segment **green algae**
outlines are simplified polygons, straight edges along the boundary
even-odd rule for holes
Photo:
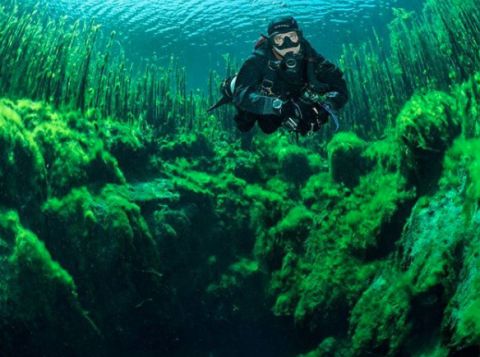
[[[1,319],[0,328],[4,337],[1,351],[7,355],[22,353],[28,354],[41,353],[48,353],[48,345],[54,343],[57,338],[63,339],[68,344],[58,347],[58,353],[71,353],[75,351],[88,353],[90,347],[82,346],[82,342],[78,338],[78,334],[83,334],[85,338],[96,341],[101,333],[98,328],[80,304],[77,287],[72,276],[57,261],[53,260],[43,241],[38,238],[35,234],[23,227],[16,212],[3,210],[0,214],[0,239],[3,244],[0,261],[2,275],[0,281],[0,313]],[[19,348],[15,344],[24,333],[31,333],[32,337],[27,345]],[[49,326],[48,330],[43,329],[44,325]]]
[[[330,172],[333,180],[339,183],[343,183],[348,187],[352,188],[358,184],[359,176],[365,173],[362,155],[366,145],[366,142],[357,137],[354,133],[344,132],[334,136],[334,137],[329,143],[327,148],[328,154]]]
[[[436,92],[432,91],[425,95],[416,95],[409,100],[403,108],[397,118],[396,126],[397,134],[406,145],[410,149],[415,153],[424,151],[431,152],[443,152],[450,146],[454,138],[459,135],[461,129],[459,120],[455,114],[456,108],[456,104],[453,97],[443,92]]]
[[[384,356],[396,356],[412,328],[409,318],[411,293],[409,291],[409,283],[408,278],[402,276],[396,272],[389,272],[387,276],[378,276],[363,293],[352,310],[351,315],[349,328],[351,332],[353,356],[362,356],[366,354],[372,353]]]
[[[25,127],[20,116],[15,110],[14,104],[10,101],[2,100],[0,103],[0,149],[1,153],[0,162],[0,199],[3,204],[23,211],[25,207],[30,205],[34,206],[46,196],[46,176],[45,163],[38,145],[35,141],[32,135]]]
[[[415,351],[415,336],[425,326],[436,326],[429,342],[418,343],[418,351],[446,351],[434,338],[450,332],[455,349],[467,348],[478,340],[475,264],[475,244],[464,247],[465,231],[475,243],[476,230],[468,225],[475,220],[478,197],[477,140],[460,138],[459,105],[449,107],[456,94],[434,93],[413,97],[397,120],[398,126],[382,139],[368,142],[349,132],[336,135],[327,147],[326,155],[288,143],[287,139],[261,138],[253,144],[258,148],[247,153],[236,145],[226,146],[199,135],[179,135],[178,141],[152,140],[150,130],[100,119],[95,113],[84,115],[74,111],[60,112],[35,102],[3,100],[10,126],[21,129],[44,167],[49,196],[38,200],[40,221],[35,225],[36,233],[43,243],[43,258],[47,253],[70,280],[75,303],[89,311],[89,319],[109,342],[130,341],[131,333],[142,330],[141,320],[157,328],[194,329],[194,320],[203,320],[215,326],[228,319],[245,325],[256,321],[295,321],[294,329],[316,337],[311,354],[358,356],[373,352],[390,356]],[[418,157],[439,158],[439,175],[427,178],[437,183],[437,194],[428,196],[419,191],[413,173],[426,162]],[[123,155],[144,156],[142,164],[156,162],[149,170],[139,169]],[[140,177],[146,172],[155,178],[127,183],[126,177]],[[428,156],[437,150],[442,156]],[[131,320],[134,311],[139,320]]]
[[[298,334],[306,356],[443,356],[474,352],[480,337],[478,236],[480,185],[478,129],[478,73],[446,92],[435,90],[412,91],[416,84],[451,83],[434,77],[406,73],[413,58],[401,56],[400,46],[394,48],[394,67],[366,67],[355,74],[347,67],[357,94],[370,93],[369,97],[354,95],[356,121],[375,110],[366,123],[345,121],[345,128],[355,129],[336,134],[327,145],[304,140],[305,146],[294,145],[285,135],[257,136],[246,152],[238,141],[226,140],[228,131],[220,131],[214,117],[193,121],[206,103],[195,97],[170,97],[150,66],[141,86],[148,96],[133,104],[135,93],[121,88],[125,103],[116,101],[109,107],[103,72],[92,81],[86,60],[77,64],[79,93],[61,92],[45,100],[75,102],[78,108],[58,110],[43,102],[2,99],[0,103],[0,163],[1,205],[13,210],[0,214],[1,329],[12,342],[5,351],[15,351],[15,341],[23,341],[29,353],[37,348],[47,354],[55,332],[72,347],[65,354],[82,351],[83,341],[119,355],[145,344],[167,354],[178,348],[178,340],[196,347],[201,339],[210,341],[205,350],[211,349],[225,335],[263,324],[283,338],[296,339],[284,331]],[[46,325],[45,334],[23,339],[25,328],[17,334],[7,326],[29,326],[34,321]],[[393,38],[396,47],[412,17],[399,10]],[[446,68],[437,61],[431,66],[443,75],[464,78],[457,68]],[[415,38],[423,56],[433,53],[420,38]],[[365,78],[389,78],[383,83],[366,84]],[[452,46],[463,39],[455,40],[441,48],[452,56]],[[167,101],[152,102],[158,88]],[[89,79],[99,90],[85,93]],[[85,50],[90,51],[95,38],[90,33]],[[33,97],[50,95],[37,86]],[[55,83],[54,79],[41,76],[41,83]],[[415,34],[425,33],[415,23]],[[355,63],[358,52],[350,52]],[[94,335],[103,335],[100,343]]]

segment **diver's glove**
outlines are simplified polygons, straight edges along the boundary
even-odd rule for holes
[[[301,115],[297,128],[294,130],[303,136],[318,131],[328,120],[329,114],[327,110],[323,107],[321,103],[317,103],[306,100],[299,98],[296,103],[300,109]]]
[[[293,131],[297,131],[300,124],[302,120],[302,110],[298,103],[291,99],[282,102],[279,98],[274,101],[274,107],[278,114],[282,119],[282,124],[288,129]]]

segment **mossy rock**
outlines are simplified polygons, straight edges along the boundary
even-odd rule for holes
[[[149,160],[152,155],[155,155],[157,149],[153,137],[153,131],[149,128],[144,128],[137,124],[120,122],[112,119],[105,119],[97,121],[99,135],[105,144],[106,149],[116,158],[122,171],[127,175],[134,176],[138,176],[145,173],[149,168]]]
[[[312,175],[313,171],[310,165],[309,157],[307,151],[298,147],[292,145],[287,149],[279,153],[279,162],[281,169],[282,174],[284,178],[288,181],[298,185],[304,184],[308,179]]]
[[[299,205],[292,208],[288,212],[275,226],[269,229],[263,240],[262,255],[264,259],[268,257],[269,264],[271,269],[275,269],[280,268],[273,263],[282,260],[285,255],[289,252],[294,252],[298,254],[303,253],[303,246],[313,226],[313,214],[304,206]]]
[[[212,158],[215,153],[212,145],[206,137],[202,133],[196,134],[180,134],[176,136],[168,138],[159,143],[159,153],[162,158],[169,160],[181,157],[190,158]]]
[[[350,132],[343,132],[334,136],[327,146],[328,157],[330,173],[333,180],[338,183],[342,183],[351,188],[357,185],[361,176],[366,172],[366,163],[363,157],[363,153],[368,144],[355,134]]]
[[[40,101],[34,101],[27,99],[20,99],[14,102],[15,110],[18,112],[22,119],[26,128],[31,131],[37,126],[41,124],[58,120],[62,117],[62,113],[60,111],[56,110],[50,105]]]
[[[452,294],[457,280],[457,267],[464,238],[467,233],[465,217],[462,213],[462,205],[463,201],[456,191],[448,191],[438,193],[432,197],[420,199],[414,207],[410,216],[404,227],[401,239],[398,243],[401,253],[402,265],[415,278],[414,293],[418,294],[427,295],[430,301],[435,301],[439,304]]]
[[[374,354],[389,357],[398,356],[400,351],[403,346],[412,327],[409,319],[411,294],[409,288],[410,281],[408,277],[392,271],[386,276],[381,275],[375,279],[369,287],[362,295],[351,312],[350,325],[350,333],[352,341],[352,355],[360,357],[370,354]]]
[[[12,104],[2,100],[0,103],[0,201],[6,206],[18,209],[22,212],[32,214],[46,197],[47,192],[45,164],[39,148],[28,131],[24,126],[20,116],[13,108]]]
[[[106,186],[98,195],[92,194],[84,187],[73,190],[61,199],[53,198],[46,202],[43,208],[45,219],[44,235],[46,244],[53,257],[59,261],[70,273],[77,283],[79,299],[85,307],[91,311],[92,316],[109,341],[122,340],[130,333],[138,328],[144,323],[151,323],[160,324],[167,315],[168,304],[154,306],[150,303],[140,309],[135,307],[148,297],[156,301],[163,301],[166,291],[161,288],[163,276],[155,243],[137,205],[130,203],[115,186]]]
[[[402,152],[404,149],[401,144],[397,141],[393,135],[389,135],[384,139],[370,142],[363,153],[367,168],[372,170],[376,168],[381,169],[382,171],[391,173],[400,172],[401,168]]]
[[[456,114],[459,120],[462,124],[462,131],[465,137],[470,138],[480,136],[480,124],[478,118],[480,114],[480,71],[470,77],[470,79],[460,85],[455,87],[452,94],[455,98],[457,107],[457,112]]]
[[[396,120],[397,137],[410,149],[417,155],[428,155],[430,153],[441,153],[451,146],[453,140],[461,133],[461,128],[459,120],[455,113],[456,108],[455,99],[451,96],[443,92],[433,91],[423,95],[419,94],[414,95],[403,107]]]
[[[470,216],[476,211],[480,197],[480,139],[471,139],[467,140],[459,137],[454,143],[449,151],[447,151],[443,165],[444,169],[443,174],[440,180],[440,184],[443,189],[447,188],[456,189],[463,186],[466,194],[462,197],[464,201],[463,211]]]
[[[123,183],[125,180],[116,160],[109,152],[104,149],[102,141],[98,137],[92,136],[88,136],[70,129],[65,122],[59,120],[41,124],[34,129],[33,133],[33,137],[39,146],[44,158],[48,173],[48,180],[52,195],[63,195],[69,192],[73,188],[88,184]]]
[[[47,355],[56,356],[94,353],[92,346],[98,346],[101,340],[99,331],[79,302],[76,284],[67,270],[54,260],[43,242],[33,233],[23,227],[16,212],[12,211],[0,211],[0,334],[3,339],[0,348],[0,354],[7,356],[14,355]]]
[[[465,237],[468,241],[462,258],[463,264],[459,276],[459,283],[455,292],[446,309],[443,324],[444,330],[449,332],[452,337],[451,343],[457,351],[471,347],[478,347],[480,340],[480,275],[479,271],[480,261],[480,238],[477,232],[480,230],[480,215],[477,214],[471,231]]]

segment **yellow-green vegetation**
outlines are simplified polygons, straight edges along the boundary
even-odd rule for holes
[[[365,163],[362,154],[366,146],[365,142],[359,138],[354,133],[348,132],[347,132],[337,134],[329,143],[327,149],[328,152],[329,166],[332,178],[335,182],[342,183],[351,188],[358,184],[360,176],[365,173]]]
[[[154,340],[145,330],[166,331],[155,351],[175,348],[175,335],[186,336],[197,330],[198,321],[209,327],[197,335],[204,339],[212,331],[225,334],[225,321],[229,321],[228,333],[255,324],[266,324],[273,335],[287,328],[302,333],[305,339],[298,353],[356,356],[372,353],[388,356],[470,350],[478,342],[476,254],[479,190],[478,139],[461,136],[466,103],[456,100],[466,87],[475,92],[477,82],[471,80],[447,93],[434,91],[412,97],[396,119],[397,125],[380,140],[365,141],[351,132],[338,133],[328,144],[325,153],[294,145],[283,135],[254,137],[250,151],[241,150],[240,142],[223,142],[200,133],[178,134],[167,138],[156,138],[150,128],[103,118],[99,112],[58,111],[43,102],[1,100],[2,145],[25,162],[31,178],[24,182],[2,175],[2,184],[13,198],[33,197],[32,214],[22,211],[23,201],[4,200],[6,227],[28,226],[33,231],[25,235],[39,247],[16,254],[3,232],[1,271],[8,272],[0,290],[1,301],[7,301],[13,262],[40,256],[49,261],[51,282],[45,283],[39,301],[46,305],[61,286],[69,286],[70,295],[55,296],[56,305],[72,306],[73,328],[87,328],[89,341],[104,339],[100,344],[109,352],[135,348],[140,333],[147,344]],[[4,303],[2,319],[38,314],[36,305],[13,310]],[[4,155],[0,164],[4,170],[17,170],[16,156]],[[30,180],[43,183],[42,195],[18,194],[38,190]],[[23,282],[15,284],[18,294],[28,294],[25,286],[39,286]],[[32,338],[26,345],[49,349],[40,340]],[[58,328],[56,320],[42,312],[39,317]],[[22,337],[4,326],[12,342]],[[75,335],[64,334],[70,346],[76,346]],[[434,160],[437,172],[428,172]]]
[[[460,134],[460,124],[458,115],[456,113],[456,102],[454,98],[447,94],[442,92],[430,92],[425,95],[416,95],[412,97],[402,109],[396,120],[396,124],[397,134],[410,150],[417,154],[428,152],[440,153],[445,151],[451,144],[454,138]]]
[[[366,354],[375,354],[383,356],[395,356],[399,354],[401,346],[405,344],[405,340],[411,331],[411,322],[409,321],[410,305],[410,300],[409,283],[408,279],[390,268],[385,278],[380,273],[365,291],[357,302],[351,313],[350,326],[350,332],[352,336],[352,356],[363,356]]]
[[[352,95],[344,115],[349,127],[363,138],[381,137],[386,128],[394,128],[395,119],[405,103],[413,94],[428,90],[448,90],[451,86],[469,79],[471,75],[480,70],[478,24],[480,17],[480,8],[476,0],[427,0],[421,13],[408,12],[404,9],[394,8],[395,19],[390,25],[389,39],[384,40],[375,35],[373,40],[368,41],[361,46],[345,45],[340,63],[346,77]],[[460,101],[478,102],[478,92],[472,92],[464,98],[459,97]],[[474,124],[470,122],[464,129],[471,132]]]
[[[84,346],[80,339],[73,337],[81,335],[92,341],[98,341],[100,332],[81,305],[79,300],[77,287],[71,275],[56,261],[52,258],[44,243],[32,232],[23,227],[16,212],[2,209],[0,213],[0,269],[1,273],[0,282],[0,329],[2,333],[2,345],[1,350],[3,355],[19,355],[48,354],[52,344],[57,346],[57,353],[61,354],[80,353],[89,353],[90,347]],[[22,344],[19,337],[31,334],[36,336],[27,343]],[[59,340],[70,340],[70,345],[58,345]]]
[[[368,48],[347,51],[343,61],[354,94],[344,130],[327,143],[299,146],[280,133],[269,136],[255,135],[248,151],[229,134],[230,124],[215,125],[216,117],[196,113],[212,100],[185,94],[184,72],[172,67],[163,75],[150,65],[140,80],[125,73],[123,60],[109,57],[115,37],[106,38],[106,53],[93,51],[101,32],[95,27],[48,22],[43,32],[34,14],[0,13],[0,90],[11,98],[0,99],[0,319],[0,355],[151,355],[228,354],[253,355],[260,344],[248,343],[248,337],[255,337],[278,355],[331,356],[447,356],[478,355],[480,339],[480,300],[479,251],[480,149],[478,120],[480,73],[466,73],[477,67],[478,36],[469,29],[479,13],[474,1],[428,0],[422,23],[400,9],[392,26],[392,56]],[[169,75],[175,76],[176,90],[171,91]],[[465,36],[453,36],[452,25]],[[85,46],[74,45],[81,39]]]
[[[118,42],[116,33],[105,34],[99,25],[93,22],[87,23],[79,21],[72,23],[65,17],[54,19],[49,17],[42,4],[38,2],[33,9],[26,11],[22,6],[10,4],[0,6],[0,91],[3,96],[43,100],[58,107],[67,106],[81,111],[96,110],[104,117],[110,116],[122,121],[133,121],[153,125],[157,133],[170,133],[183,130],[196,130],[201,127],[212,126],[222,128],[216,120],[210,120],[205,110],[214,99],[192,92],[187,92],[186,86],[185,69],[180,67],[174,56],[167,65],[161,66],[157,58],[152,58],[150,62],[134,65],[125,59],[125,51]]]
[[[5,205],[12,208],[24,210],[26,205],[35,205],[46,197],[46,190],[47,182],[45,164],[39,146],[35,141],[31,132],[27,130],[22,119],[15,109],[14,103],[6,100],[0,100],[0,200]]]

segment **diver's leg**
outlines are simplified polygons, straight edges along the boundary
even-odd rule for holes
[[[243,132],[247,132],[251,130],[255,123],[256,119],[256,117],[244,111],[240,110],[237,109],[237,113],[234,118],[235,121],[238,129]]]
[[[280,127],[282,123],[282,119],[280,117],[273,115],[265,115],[267,116],[263,116],[258,119],[258,123],[262,131],[267,134],[270,134],[274,132]]]

